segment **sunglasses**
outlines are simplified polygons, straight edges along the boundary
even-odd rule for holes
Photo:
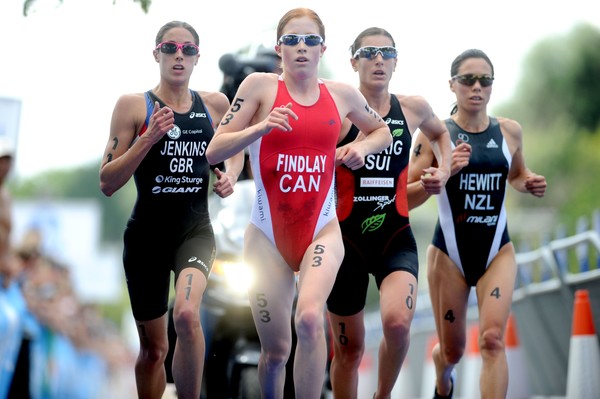
[[[294,46],[298,44],[301,40],[308,46],[316,46],[323,43],[323,39],[320,35],[314,34],[308,34],[304,35],[296,34],[285,34],[280,37],[278,41],[279,44],[283,44],[289,46]]]
[[[376,58],[378,53],[381,54],[382,58],[386,60],[388,59],[397,58],[398,52],[396,48],[389,46],[378,47],[374,46],[367,46],[359,48],[354,54],[352,58],[366,58],[370,60]]]
[[[466,74],[464,75],[457,75],[452,77],[452,80],[457,80],[460,84],[468,86],[473,86],[478,80],[482,87],[490,87],[493,83],[494,77],[487,75],[482,75]]]
[[[156,49],[160,51],[165,54],[175,54],[180,48],[184,55],[194,56],[199,54],[199,48],[196,44],[192,43],[179,43],[170,41],[166,41],[161,43],[157,45]]]

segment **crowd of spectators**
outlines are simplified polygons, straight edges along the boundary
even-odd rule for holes
[[[40,238],[36,231],[30,231],[17,248],[12,248],[0,262],[0,398],[37,399],[75,399],[128,398],[135,397],[135,383],[132,371],[135,358],[115,323],[103,316],[99,306],[81,302],[76,294],[68,267],[57,262],[40,252]]]

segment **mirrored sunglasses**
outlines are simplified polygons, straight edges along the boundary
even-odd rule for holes
[[[287,46],[294,46],[298,44],[301,40],[308,46],[316,46],[323,43],[323,39],[320,35],[314,34],[308,34],[304,35],[296,34],[287,34],[281,36],[278,41],[279,44],[283,44]]]
[[[377,46],[367,46],[359,48],[354,54],[352,58],[366,58],[370,60],[376,58],[378,53],[381,54],[382,58],[386,60],[388,59],[397,58],[398,52],[396,48],[389,46],[375,47]]]
[[[157,45],[156,49],[160,51],[165,54],[175,54],[180,48],[184,55],[193,56],[199,54],[199,48],[196,44],[192,43],[179,43],[170,41],[166,41],[161,43]]]
[[[473,86],[479,80],[481,87],[490,87],[493,83],[494,77],[489,75],[483,75],[465,74],[463,75],[456,75],[452,77],[452,80],[457,80],[460,84],[468,86]]]

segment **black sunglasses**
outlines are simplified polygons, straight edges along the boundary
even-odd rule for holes
[[[184,55],[194,56],[199,54],[199,48],[196,44],[192,43],[179,43],[170,41],[166,41],[158,44],[156,48],[165,54],[175,54],[180,48]]]
[[[464,74],[466,75],[456,75],[451,78],[453,80],[457,80],[460,84],[468,86],[473,86],[479,80],[481,87],[488,87],[493,84],[494,76],[484,75]]]
[[[293,46],[298,45],[301,39],[307,46],[316,46],[323,43],[323,39],[320,35],[314,34],[308,34],[304,35],[296,34],[285,34],[280,37],[278,41],[279,44],[283,44],[287,46]]]

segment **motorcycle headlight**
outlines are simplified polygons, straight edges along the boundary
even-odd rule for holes
[[[254,282],[254,276],[252,271],[249,266],[242,262],[222,261],[215,264],[214,272],[223,276],[227,287],[236,294],[241,295],[246,295],[249,289]]]

